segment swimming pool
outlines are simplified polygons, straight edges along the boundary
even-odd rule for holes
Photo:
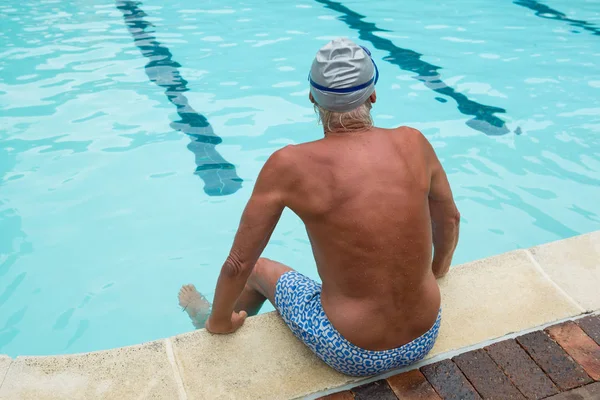
[[[191,324],[177,306],[176,294],[181,284],[191,282],[211,298],[216,280],[261,165],[273,151],[287,144],[313,140],[322,136],[308,98],[307,72],[316,50],[333,37],[346,36],[370,48],[381,72],[374,115],[377,125],[389,127],[405,124],[420,128],[433,144],[448,173],[463,219],[455,264],[600,229],[600,1],[501,1],[465,0],[446,5],[437,3],[351,0],[336,2],[327,0],[216,2],[105,1],[69,2],[42,0],[1,5],[0,63],[0,352],[12,355],[74,353],[139,343],[191,330]],[[303,224],[286,210],[264,254],[293,267],[316,279],[317,275]]]

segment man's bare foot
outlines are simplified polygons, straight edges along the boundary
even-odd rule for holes
[[[194,285],[188,284],[190,285],[185,285],[180,289],[178,297],[179,299],[179,304],[188,314],[194,326],[199,329],[204,328],[205,323],[210,314],[210,308],[211,306],[208,300],[200,293],[196,289]]]

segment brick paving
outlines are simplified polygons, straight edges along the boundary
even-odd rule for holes
[[[531,399],[536,399],[548,397],[559,393],[560,391],[552,381],[542,370],[529,356],[525,350],[514,340],[508,340],[485,347],[485,349],[497,365],[502,369],[504,373],[526,398]]]
[[[582,367],[575,362],[564,350],[560,345],[556,342],[544,331],[538,331],[516,338],[517,342],[524,348],[531,357],[554,382],[562,391],[575,388],[591,382],[591,378],[586,374]]]
[[[558,342],[564,349],[583,369],[591,378],[596,381],[600,380],[600,346],[592,339],[574,322],[566,322],[566,323],[550,327],[547,331],[551,338]]]
[[[448,359],[422,367],[421,371],[436,391],[443,399],[454,400],[461,400],[482,399],[460,370],[458,366]]]
[[[441,398],[422,373],[417,369],[411,371],[393,376],[387,379],[389,385],[397,397],[401,399],[412,400],[441,400]]]
[[[522,399],[535,400],[539,399],[566,400],[600,400],[600,315],[593,315],[574,321],[567,322],[478,349],[410,371],[321,398],[320,400],[409,400]]]
[[[600,346],[600,319],[596,316],[587,316],[577,321],[578,324],[586,334],[590,337]]]
[[[470,381],[482,398],[489,399],[525,400],[525,398],[484,349],[477,350],[462,354],[452,359],[469,381]]]

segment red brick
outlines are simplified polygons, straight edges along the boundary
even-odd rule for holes
[[[473,351],[467,352],[453,358],[453,360],[481,396],[483,399],[506,400],[513,399],[524,400],[524,397],[487,353],[484,349],[479,349]]]
[[[516,338],[517,342],[523,347],[532,358],[561,390],[569,390],[592,382],[591,378],[586,374],[582,367],[575,362],[557,343],[550,338],[546,332],[540,331],[536,331]]]
[[[319,398],[319,399],[316,400],[354,400],[355,398],[351,391],[343,391]]]
[[[546,330],[549,334],[575,361],[579,363],[591,378],[599,382],[600,379],[600,346],[583,331],[576,323],[570,321],[558,325],[552,326]]]
[[[477,392],[465,377],[457,366],[450,360],[442,360],[442,361],[422,367],[421,371],[440,396],[445,400],[477,400],[481,398]]]
[[[351,389],[354,395],[356,400],[397,400],[397,398],[385,380],[380,380],[375,382],[374,382],[360,386]]]
[[[591,315],[580,319],[576,321],[577,323],[587,335],[591,337],[599,346],[600,344],[600,315]]]
[[[560,392],[554,384],[515,340],[506,340],[492,345],[485,348],[489,355],[504,372],[525,397],[532,400],[542,399]]]
[[[425,377],[419,370],[416,369],[411,371],[393,376],[387,379],[389,385],[398,398],[404,400],[441,400],[431,385],[427,381]]]
[[[547,400],[596,400],[600,399],[600,381],[592,384],[588,385],[566,392],[547,398]]]

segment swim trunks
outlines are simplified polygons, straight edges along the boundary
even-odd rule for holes
[[[432,328],[418,338],[398,348],[381,351],[365,350],[349,342],[333,327],[322,308],[320,296],[321,292],[321,285],[307,277],[295,271],[291,271],[282,275],[276,284],[275,297],[276,307],[284,320],[296,337],[306,345],[322,360],[336,370],[344,374],[354,376],[371,376],[410,365],[424,358],[428,352],[432,349],[438,334],[441,318],[441,310]]]

